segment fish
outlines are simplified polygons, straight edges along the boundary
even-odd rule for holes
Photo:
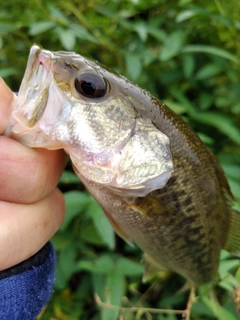
[[[130,244],[135,243],[144,251],[145,267],[144,279],[146,280],[158,271],[168,269],[183,276],[191,286],[197,286],[217,280],[220,252],[222,248],[234,254],[240,254],[240,213],[233,209],[234,199],[223,171],[215,156],[203,143],[186,122],[162,102],[124,77],[93,61],[73,52],[58,51],[52,52],[33,44],[30,52],[25,73],[20,87],[19,94],[6,130],[7,135],[32,148],[64,149],[70,156],[75,172],[89,191],[100,205],[118,235]]]

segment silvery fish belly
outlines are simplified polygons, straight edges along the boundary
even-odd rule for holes
[[[167,268],[182,275],[194,286],[216,279],[221,247],[236,253],[239,251],[239,213],[231,209],[232,196],[222,170],[214,157],[189,127],[166,106],[148,93],[121,76],[105,69],[96,63],[72,52],[51,52],[34,45],[31,49],[25,74],[19,92],[19,96],[7,129],[7,134],[30,147],[42,147],[50,149],[63,148],[71,157],[76,173],[99,203],[118,234],[129,242],[135,242],[145,251],[146,267],[145,279],[152,274],[152,270]]]

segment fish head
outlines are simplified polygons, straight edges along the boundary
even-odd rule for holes
[[[169,138],[157,128],[150,118],[144,117],[139,111],[142,107],[142,101],[138,100],[136,86],[123,77],[111,72],[92,61],[72,52],[51,52],[34,45],[31,49],[25,74],[20,88],[16,106],[14,107],[8,129],[10,135],[24,144],[31,147],[54,149],[63,148],[70,156],[77,173],[92,181],[103,184],[115,191],[127,196],[144,196],[153,190],[164,187],[173,171],[173,164]]]

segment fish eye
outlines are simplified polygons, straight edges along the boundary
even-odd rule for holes
[[[107,85],[104,79],[99,74],[89,73],[84,72],[84,73],[79,74],[75,80],[75,87],[78,93],[86,97],[91,98],[98,98],[102,97],[106,94],[107,90]]]

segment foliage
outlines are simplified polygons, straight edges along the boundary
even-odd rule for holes
[[[71,50],[99,61],[126,76],[161,99],[188,122],[208,146],[217,156],[223,167],[236,200],[236,207],[240,208],[240,47],[239,17],[240,5],[238,0],[216,0],[207,2],[202,0],[148,0],[97,0],[79,1],[51,0],[47,1],[35,0],[29,1],[3,0],[0,5],[0,74],[7,82],[13,90],[17,91],[25,68],[30,46],[37,43],[50,50]],[[175,294],[184,283],[181,277],[174,274],[163,272],[152,283],[142,284],[141,250],[136,247],[131,247],[115,235],[100,207],[86,191],[81,183],[72,172],[69,164],[60,181],[60,188],[65,194],[67,206],[67,217],[59,232],[52,238],[58,253],[57,275],[54,295],[39,319],[89,319],[93,320],[136,319],[165,319],[172,320],[182,318],[172,314],[154,314],[143,308],[168,308],[185,309],[187,298],[187,293]],[[233,320],[239,318],[240,276],[239,260],[223,251],[220,266],[220,275],[223,279],[213,291],[203,288],[198,289],[198,297],[193,307],[192,320],[208,319]],[[128,308],[121,311],[122,318],[119,318],[119,308],[110,308],[109,304]],[[96,305],[94,297],[101,305],[103,301],[109,307]],[[140,307],[138,311],[133,312],[132,306]]]

